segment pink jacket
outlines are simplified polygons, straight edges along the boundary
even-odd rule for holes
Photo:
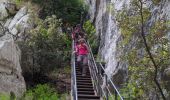
[[[88,49],[86,44],[80,44],[76,46],[76,51],[78,55],[84,55],[88,54]]]

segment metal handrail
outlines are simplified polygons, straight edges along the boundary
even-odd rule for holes
[[[72,88],[72,96],[73,100],[78,100],[77,91],[77,83],[76,74],[76,70],[75,66],[76,68],[75,63],[75,52],[74,54],[75,44],[73,39],[72,44],[72,52],[71,61],[72,65],[71,63],[72,67],[72,84],[71,82],[72,86],[71,84]]]
[[[98,74],[98,69],[96,64],[95,61],[91,48],[91,47],[88,41],[86,41],[87,44],[89,48],[90,53],[90,57],[91,56],[95,66],[97,72]]]
[[[120,93],[111,79],[110,77],[109,79],[110,83],[111,83],[115,90],[118,94],[121,99],[122,100],[123,100],[123,98],[120,94]],[[100,63],[100,66],[104,69],[103,65]],[[104,71],[106,74],[105,70]]]
[[[111,83],[111,85],[113,88],[115,92],[115,100],[119,99],[117,97],[117,93],[118,95],[119,96],[121,100],[124,100],[117,88],[111,79],[111,77],[110,79],[106,73],[105,69],[101,63],[99,63],[99,66],[97,66],[92,52],[89,42],[87,41],[86,43],[88,46],[90,52],[89,55],[90,59],[89,57],[89,64],[91,65],[90,68],[92,72],[91,71],[92,80],[95,82],[93,83],[97,92],[97,96],[98,95],[102,97],[107,99],[105,100],[109,100],[108,94],[110,94],[110,95],[113,100],[113,97],[108,87],[108,84]],[[104,79],[101,74],[99,70],[100,69],[101,69],[103,70],[105,74],[104,75],[106,83],[105,82],[106,86],[104,90],[101,85],[102,84],[101,81],[102,78],[103,80],[102,82],[104,82]]]

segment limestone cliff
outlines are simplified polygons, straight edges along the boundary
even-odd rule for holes
[[[0,38],[0,81],[0,93],[6,93],[10,94],[12,92],[17,96],[22,96],[22,94],[26,91],[26,87],[24,79],[22,75],[22,70],[20,64],[21,56],[21,52],[19,48],[15,43],[13,39],[12,35],[6,34]]]
[[[32,28],[32,24],[30,23],[29,22],[29,13],[27,7],[22,7],[21,9],[17,9],[16,4],[13,3],[9,0],[3,0],[1,1],[0,2],[0,25],[1,23],[0,30],[0,35],[1,33],[0,42],[0,85],[0,93],[6,93],[8,94],[13,93],[17,96],[22,96],[23,94],[26,90],[26,86],[24,78],[22,74],[22,71],[20,63],[21,63],[21,54],[22,54],[20,49],[16,43],[15,41],[24,41],[26,38],[29,32]]]
[[[127,74],[127,69],[128,65],[127,65],[126,61],[122,61],[120,58],[120,56],[126,54],[126,50],[127,52],[129,48],[125,48],[121,50],[118,49],[119,45],[118,45],[121,41],[121,32],[120,28],[116,19],[116,14],[117,16],[118,12],[121,12],[125,5],[127,8],[130,7],[130,2],[134,0],[86,0],[86,2],[89,6],[89,14],[91,22],[93,22],[96,28],[96,33],[100,38],[99,37],[100,41],[99,55],[102,56],[99,58],[106,62],[106,71],[108,75],[114,79],[115,83],[120,84],[118,83],[123,83],[123,81],[125,81]],[[144,5],[148,7],[148,8],[151,13],[151,17],[152,16],[148,22],[148,27],[150,27],[156,19],[161,19],[163,18],[167,20],[170,20],[170,1],[166,0],[161,1],[159,4],[153,4],[151,0],[148,0],[146,4]]]

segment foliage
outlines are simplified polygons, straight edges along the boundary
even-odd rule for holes
[[[98,52],[99,42],[98,38],[95,33],[96,33],[96,29],[95,28],[90,21],[91,20],[89,20],[85,22],[83,26],[83,27],[85,30],[87,34],[87,37],[91,46],[93,54],[95,54],[95,56]]]
[[[43,85],[37,85],[35,88],[28,90],[22,98],[22,100],[59,100],[59,96],[55,90],[53,89],[55,88],[51,88],[49,85],[45,84]]]
[[[48,16],[45,20],[40,19],[37,17],[32,17],[32,19],[35,24],[35,28],[30,31],[30,34],[28,34],[29,39],[28,37],[25,41],[22,41],[18,43],[21,48],[22,52],[24,52],[22,55],[22,66],[30,66],[28,69],[22,68],[26,70],[25,72],[24,70],[24,76],[28,78],[28,79],[31,78],[32,77],[33,79],[38,80],[35,78],[39,78],[43,77],[38,75],[43,75],[43,76],[49,73],[55,69],[61,67],[67,66],[70,62],[70,56],[71,44],[71,40],[68,34],[62,32],[61,28],[62,24],[60,19],[57,19],[55,15],[52,16]],[[30,73],[32,76],[30,77]]]
[[[88,8],[86,4],[85,6],[84,0],[49,0],[47,3],[47,0],[13,0],[17,3],[15,4],[21,5],[26,3],[27,2],[31,3],[33,5],[28,5],[29,9],[30,8],[36,5],[36,6],[38,5],[39,10],[35,9],[34,10],[36,11],[32,11],[38,13],[40,18],[44,19],[48,16],[52,16],[53,15],[57,16],[58,19],[61,19],[62,23],[63,23],[62,26],[63,29],[69,27],[75,26],[76,24],[83,23],[84,20],[86,16]]]
[[[0,100],[10,100],[10,96],[6,94],[0,94]],[[15,100],[14,98],[13,100]]]
[[[19,5],[23,0],[15,0],[15,3]]]
[[[149,99],[148,95],[152,92],[159,98],[160,94],[159,95],[158,90],[153,80],[154,79],[155,71],[153,64],[152,64],[147,52],[145,51],[143,41],[140,34],[141,20],[140,14],[139,11],[140,7],[139,2],[140,1],[134,0],[131,3],[130,9],[124,8],[123,11],[118,13],[116,17],[117,21],[118,19],[120,29],[122,34],[122,40],[123,42],[119,45],[121,45],[119,49],[121,49],[125,47],[129,49],[126,54],[122,58],[127,61],[128,61],[129,67],[128,66],[129,72],[129,76],[127,84],[124,84],[124,88],[122,90],[123,94],[128,98],[132,98],[128,100],[133,100],[139,99],[137,100]],[[159,19],[157,20],[153,23],[152,24],[150,28],[147,28],[148,23],[147,23],[150,18],[152,18],[151,14],[148,8],[146,7],[144,8],[143,9],[144,25],[145,35],[146,39],[153,56],[159,67],[159,73],[158,71],[159,78],[159,82],[161,82],[161,86],[165,89],[166,89],[161,79],[161,75],[164,69],[170,64],[169,62],[170,50],[168,46],[169,43],[167,33],[169,30],[168,25],[168,21],[165,19]],[[127,96],[125,91],[129,91],[129,95]]]
[[[161,1],[162,0],[152,0],[153,4],[158,5]]]
[[[54,14],[55,15],[59,18],[61,18],[63,23],[64,24],[68,23],[68,24],[72,25],[72,26],[77,24],[80,23],[81,17],[85,16],[86,12],[85,14],[87,8],[84,4],[84,1],[82,0],[51,0],[47,2],[46,0],[32,0],[32,2],[36,3],[42,6],[43,8],[42,13],[40,14],[43,19],[45,15],[46,16],[50,16]]]
[[[60,97],[60,100],[70,100],[71,99],[69,94],[65,93],[66,94],[62,94]]]
[[[51,16],[53,17],[48,17],[44,20],[46,21],[40,20],[38,22],[38,26],[30,33],[32,33],[32,37],[28,43],[29,43],[30,47],[32,47],[36,56],[36,60],[37,60],[39,66],[41,66],[40,69],[40,71],[45,72],[49,70],[53,70],[57,65],[58,67],[63,66],[60,64],[67,64],[68,61],[69,63],[70,57],[70,50],[71,42],[66,33],[62,33],[61,28],[60,29],[61,25],[60,19],[59,21],[55,16]]]
[[[4,94],[0,94],[0,100],[67,100],[69,98],[69,94],[65,93],[66,94],[58,94],[56,90],[55,92],[55,89],[49,85],[47,84],[40,84],[35,87],[31,89],[27,90],[23,96],[17,99],[11,95]]]
[[[139,36],[138,32],[139,32],[140,27],[139,26],[141,19],[140,20],[139,10],[135,10],[134,12],[134,9],[140,9],[136,7],[134,7],[135,4],[138,5],[136,1],[133,1],[132,4],[133,8],[129,9],[129,10],[125,7],[122,11],[117,14],[116,18],[119,23],[119,25],[122,35],[123,41],[123,45],[125,45],[129,43],[131,39],[132,36],[135,35]],[[151,14],[148,9],[144,8],[146,9],[143,9],[144,17],[144,22],[146,22],[150,16]]]

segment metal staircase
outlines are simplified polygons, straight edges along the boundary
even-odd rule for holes
[[[76,60],[75,54],[73,52],[72,54],[71,60],[72,66],[72,80],[71,84],[72,88],[72,100],[124,100],[122,96],[120,94],[118,90],[111,79],[107,77],[107,75],[103,66],[101,63],[96,63],[92,53],[91,48],[88,42],[85,43],[88,45],[90,51],[89,56],[88,67],[87,74],[86,76],[82,76],[82,75],[80,72],[80,68],[77,63]],[[75,44],[73,39],[72,46],[72,51],[74,51],[75,47]],[[103,88],[103,84],[104,82],[105,86]]]
[[[77,92],[78,100],[100,100],[100,97],[98,96],[96,96],[93,86],[91,77],[89,69],[88,68],[86,76],[82,76],[82,74],[81,74],[79,66],[76,66],[76,72],[77,78],[76,76],[77,80]]]

